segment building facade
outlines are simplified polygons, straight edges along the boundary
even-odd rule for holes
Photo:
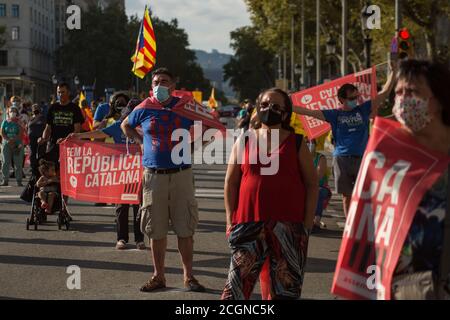
[[[29,101],[48,101],[55,89],[51,79],[55,72],[55,51],[64,44],[66,32],[67,7],[72,4],[78,5],[83,10],[88,10],[90,5],[96,5],[104,8],[111,5],[119,6],[125,10],[124,0],[0,0],[0,26],[5,28],[4,34],[0,35],[6,42],[0,49],[0,101],[13,95],[19,95]]]
[[[0,26],[4,26],[5,31],[2,37],[7,41],[0,49],[0,84],[7,97],[14,95],[19,95],[30,101],[47,100],[51,93],[52,89],[50,78],[53,73],[53,62],[55,46],[55,40],[54,36],[55,24],[54,0],[0,0]]]

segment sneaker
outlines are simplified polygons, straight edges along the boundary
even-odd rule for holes
[[[19,187],[23,187],[24,186],[22,182],[17,182],[17,186]]]
[[[135,244],[137,245],[136,246],[138,250],[146,250],[146,246],[144,242],[139,242]]]
[[[0,183],[0,186],[8,186],[8,182],[4,181],[1,185]]]
[[[140,289],[141,292],[151,292],[155,290],[165,288],[166,286],[166,282],[164,278],[160,278],[153,277],[145,283]]]
[[[114,247],[118,250],[122,250],[126,249],[126,242],[123,240],[119,240],[118,242],[117,240],[116,247]]]
[[[192,278],[185,280],[184,283],[185,287],[189,290],[187,291],[198,292],[205,292],[205,287],[198,282],[198,280],[193,277]]]

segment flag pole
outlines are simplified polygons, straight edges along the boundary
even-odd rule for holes
[[[142,19],[138,35],[138,37],[135,50],[135,56],[136,56],[134,60],[133,72],[135,75],[136,65],[136,60],[140,39],[141,34],[143,29],[143,24],[145,17],[145,15],[147,11],[147,5],[145,5],[145,9],[143,19]]]

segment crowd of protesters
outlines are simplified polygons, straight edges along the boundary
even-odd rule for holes
[[[310,233],[326,227],[322,221],[323,211],[331,197],[332,189],[329,185],[330,173],[326,158],[319,150],[323,150],[323,139],[308,140],[295,132],[291,125],[292,113],[306,115],[330,123],[334,144],[333,161],[334,191],[342,196],[344,214],[348,215],[351,197],[369,138],[371,121],[396,85],[393,114],[405,132],[426,149],[446,154],[450,152],[450,96],[446,87],[450,81],[450,72],[447,67],[426,61],[409,60],[390,64],[386,84],[375,98],[358,106],[359,88],[349,83],[342,85],[336,94],[341,107],[334,110],[310,110],[293,104],[288,94],[278,88],[262,91],[254,106],[250,100],[244,101],[238,117],[238,126],[243,133],[235,143],[228,164],[224,189],[226,220],[226,234],[231,251],[230,268],[221,299],[249,299],[259,276],[264,299],[299,299],[301,295]],[[191,291],[204,292],[205,288],[193,275],[194,234],[199,220],[191,163],[176,164],[171,160],[170,148],[164,148],[175,129],[191,129],[194,121],[178,115],[170,109],[188,103],[185,99],[173,96],[176,78],[168,69],[160,68],[152,74],[152,90],[149,98],[143,101],[132,99],[124,93],[116,93],[108,103],[100,104],[95,111],[85,104],[81,108],[69,100],[69,87],[64,84],[58,85],[58,101],[46,109],[41,105],[24,105],[17,96],[12,98],[7,116],[1,125],[3,186],[8,185],[9,169],[13,162],[18,185],[22,184],[24,148],[28,144],[35,159],[44,143],[48,161],[58,164],[59,144],[63,139],[93,139],[123,144],[129,140],[141,145],[143,153],[143,185],[141,207],[133,206],[135,239],[138,249],[145,249],[144,234],[150,239],[154,274],[140,289],[145,292],[166,288],[165,259],[168,229],[171,225],[177,236],[185,287]],[[449,230],[444,227],[448,214],[448,173],[446,169],[421,200],[400,255],[391,288],[394,299],[407,298],[425,280],[429,279],[445,289],[438,295],[429,294],[423,298],[442,298],[442,292],[450,292]],[[262,163],[248,161],[257,148],[251,141],[267,144],[275,133],[279,140],[276,149],[267,152],[279,156],[279,170],[273,175],[261,174]],[[128,212],[131,205],[118,205],[117,210],[117,249],[124,249],[128,241]],[[94,114],[92,124],[85,123],[88,113]],[[33,174],[38,162],[31,159]],[[243,144],[244,152],[240,155],[238,150]],[[65,117],[55,116],[64,112]]]

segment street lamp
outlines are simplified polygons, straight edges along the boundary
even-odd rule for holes
[[[335,55],[336,51],[337,42],[334,39],[330,34],[328,41],[326,43],[326,53],[328,56],[333,55]]]
[[[300,86],[301,86],[300,80],[301,80],[300,78],[302,69],[300,64],[296,64],[294,70],[295,78],[298,79],[298,83],[299,84],[295,85],[295,89],[299,89],[301,90]]]
[[[21,94],[22,100],[24,96],[24,91],[25,81],[23,79],[26,75],[25,69],[22,69],[22,72],[20,74],[20,78],[22,86]]]
[[[329,71],[328,77],[331,81],[331,72],[333,56],[335,55],[336,51],[336,47],[337,43],[331,35],[330,35],[327,42],[326,43],[326,53],[328,57],[328,61]]]
[[[310,53],[312,52],[308,52],[306,56],[306,65],[308,70],[309,76],[309,87],[311,87],[312,83],[312,69],[314,66],[314,62],[315,64],[314,56]]]
[[[77,92],[78,94],[79,88],[80,81],[78,76],[76,74],[73,80],[76,87]]]
[[[371,67],[371,47],[372,39],[370,36],[370,32],[371,30],[367,27],[367,23],[368,19],[372,16],[367,11],[367,10],[370,5],[370,1],[367,1],[365,7],[362,9],[361,14],[361,18],[362,30],[364,38],[364,45],[366,60],[366,67],[369,68]]]

